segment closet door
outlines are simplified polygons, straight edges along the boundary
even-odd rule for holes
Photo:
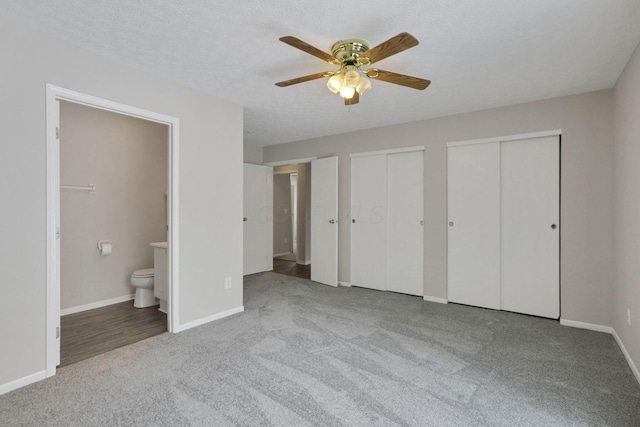
[[[388,166],[387,175],[388,237],[387,290],[391,291],[420,296],[424,295],[423,274],[423,246],[424,242],[423,211],[423,164],[424,150],[388,155]]]
[[[559,317],[559,136],[504,142],[501,146],[502,226],[501,234],[502,260],[501,280],[502,284],[502,309],[522,313],[552,318]]]
[[[387,155],[373,155],[372,156],[352,157],[351,162],[351,207],[352,211],[351,224],[351,285],[381,290],[386,290],[387,272]]]
[[[243,198],[244,202],[243,211],[243,274],[246,275],[264,271],[273,270],[273,168],[264,166],[251,164],[244,164],[244,171]]]
[[[481,144],[450,146],[447,151],[448,159],[448,299],[453,302],[495,309],[500,309],[500,227],[500,142],[493,142]]]

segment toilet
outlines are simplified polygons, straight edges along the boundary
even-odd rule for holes
[[[158,304],[158,303],[154,295],[154,268],[148,268],[134,271],[131,276],[130,283],[136,290],[134,301],[134,308],[141,308],[150,307]]]

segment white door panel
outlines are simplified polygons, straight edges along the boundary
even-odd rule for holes
[[[357,157],[351,158],[351,285],[381,290],[386,290],[387,270],[387,155],[373,155],[371,156]]]
[[[502,256],[501,280],[502,284],[502,309],[511,311],[552,318],[559,318],[559,140],[557,136],[504,142],[501,146],[502,218],[502,232],[501,236]]]
[[[420,296],[424,295],[423,274],[423,258],[424,228],[422,224],[423,218],[423,164],[424,150],[388,155],[388,168],[387,172],[388,184],[388,263],[387,267],[388,271],[387,290],[391,291]]]
[[[500,142],[448,147],[448,299],[454,302],[495,309],[500,309]]]
[[[311,280],[333,286],[338,286],[338,170],[338,157],[333,157],[324,159],[312,160],[311,165],[311,253],[312,259]]]
[[[272,167],[250,164],[244,164],[244,178],[243,239],[243,275],[273,270],[273,171]]]

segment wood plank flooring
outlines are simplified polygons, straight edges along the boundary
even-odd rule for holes
[[[298,264],[294,261],[290,261],[273,258],[273,272],[306,279],[310,279],[311,271],[311,265],[302,265]]]
[[[139,309],[133,307],[133,300],[68,315],[61,317],[61,367],[113,350],[162,333],[167,331],[167,316],[158,310],[158,306]]]

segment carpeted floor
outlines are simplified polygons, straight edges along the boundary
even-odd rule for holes
[[[0,424],[36,426],[205,426],[250,425],[298,426],[310,425],[391,426],[640,426],[640,387],[611,335],[561,326],[555,321],[452,304],[428,303],[417,297],[355,288],[333,288],[297,278],[268,272],[248,277],[245,282],[245,312],[237,315],[174,335],[165,334],[59,369],[57,376],[0,396]]]

